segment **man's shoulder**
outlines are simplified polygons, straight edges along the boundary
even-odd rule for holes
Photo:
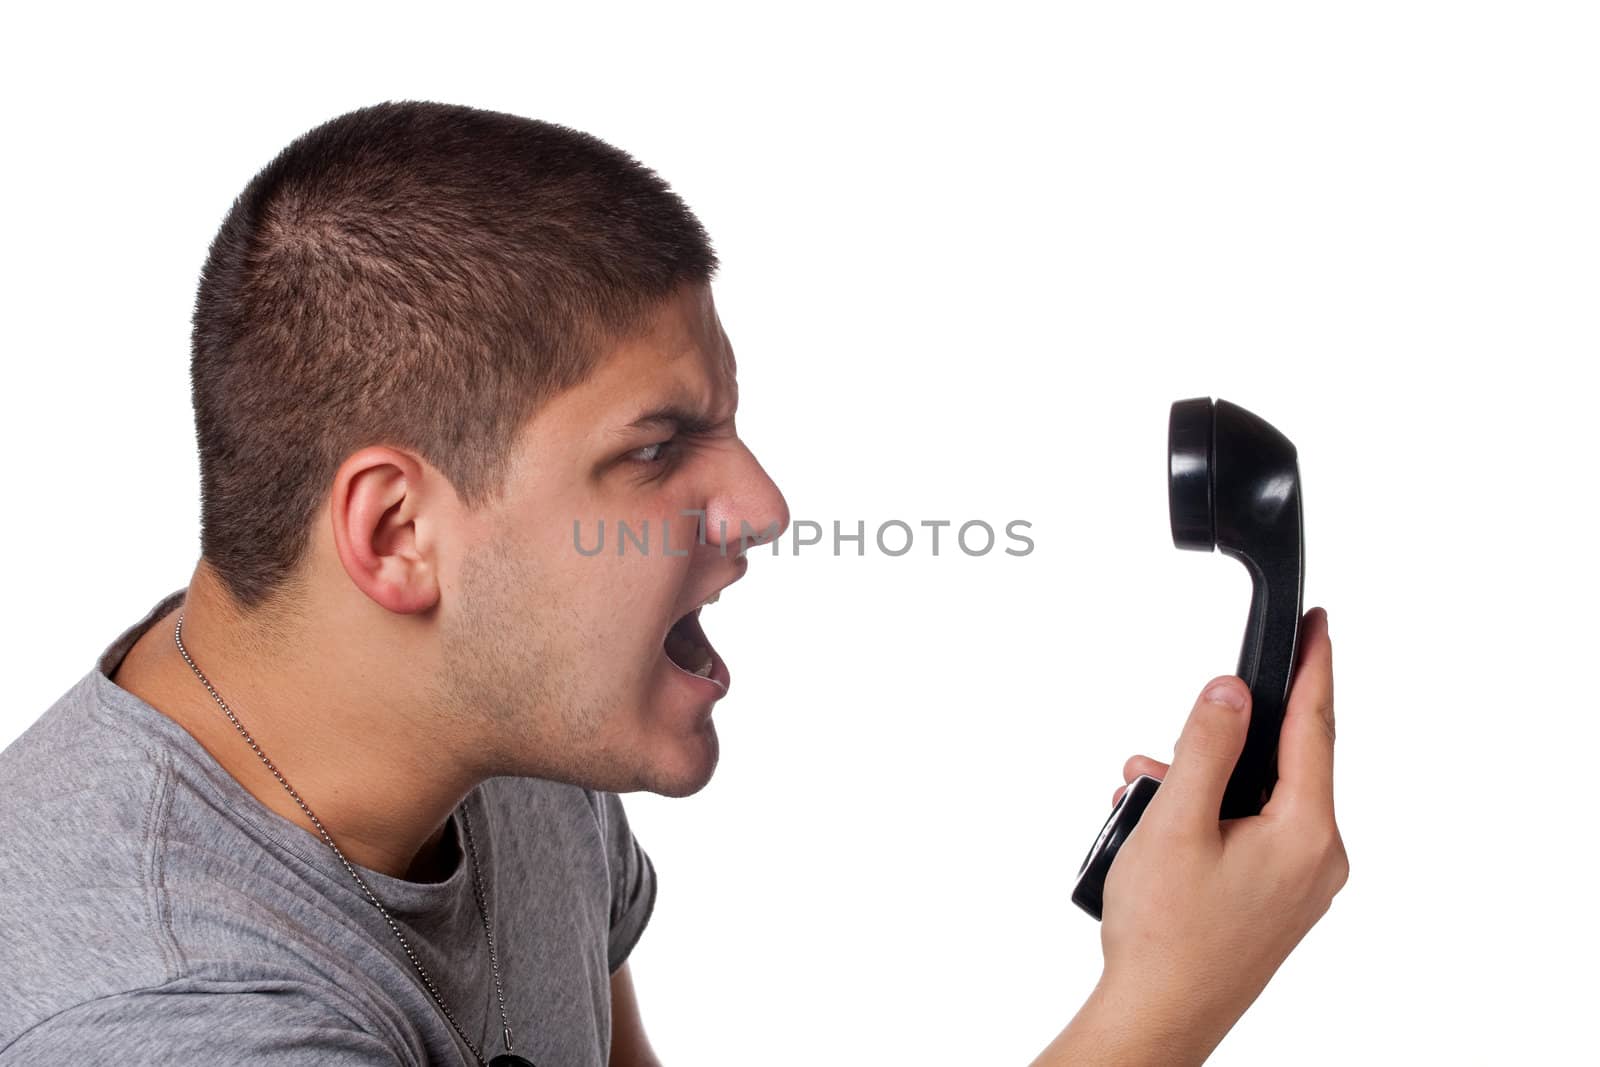
[[[0,944],[0,1050],[32,1049],[22,1039],[60,1050],[72,1034],[107,1036],[146,1018],[138,1033],[168,1033],[158,1016],[171,1015],[172,1038],[193,1045],[196,1058],[179,1057],[172,1062],[222,1062],[203,1041],[211,1027],[259,1002],[264,1020],[282,1028],[300,1018],[322,1048],[337,1040],[363,1044],[372,1005],[361,990],[341,987],[335,972],[363,948],[360,930],[338,928],[337,907],[318,894],[316,875],[264,840],[250,818],[231,811],[207,773],[160,731],[126,718],[120,704],[105,705],[92,677],[63,696],[0,756],[0,778],[7,786],[0,798]]]
[[[514,837],[536,834],[547,840],[580,850],[609,846],[619,834],[626,835],[630,830],[621,793],[544,778],[513,776],[503,776],[486,779],[482,785],[485,804],[500,819],[504,832]]]
[[[124,876],[141,877],[157,825],[158,805],[170,770],[161,752],[133,733],[118,733],[96,708],[87,678],[67,691],[0,754],[0,852],[0,867],[7,871],[6,897],[20,884],[90,892],[119,882]],[[52,900],[36,900],[35,906],[54,906]]]
[[[520,858],[538,868],[558,856],[567,875],[580,879],[606,880],[622,856],[633,848],[631,831],[619,793],[542,778],[506,776],[487,779],[482,786],[485,805],[495,821],[497,845],[508,863]]]
[[[605,805],[604,793],[588,787],[551,779],[508,775],[485,779],[481,786],[486,803],[492,810],[522,812],[536,811],[551,814],[574,814],[600,819]]]
[[[170,773],[159,752],[132,736],[120,737],[96,712],[84,680],[64,694],[0,755],[0,871],[0,927],[8,932],[0,944],[0,1047],[15,1036],[12,1029],[78,1000],[167,981],[177,975],[176,960],[160,926],[159,839]]]

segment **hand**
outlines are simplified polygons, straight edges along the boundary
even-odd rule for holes
[[[1299,662],[1280,735],[1277,783],[1261,815],[1223,821],[1218,818],[1223,791],[1245,743],[1250,692],[1239,678],[1225,675],[1209,684],[1183,729],[1171,766],[1139,755],[1124,766],[1125,780],[1148,773],[1164,781],[1112,865],[1105,886],[1102,931],[1105,971],[1093,997],[1102,1001],[1101,1021],[1121,1019],[1140,1032],[1140,1046],[1170,1063],[1201,1063],[1258,995],[1292,949],[1327,910],[1348,877],[1348,859],[1335,820],[1332,773],[1334,738],[1332,658],[1325,611],[1317,607],[1304,615]],[[1229,693],[1239,700],[1238,710],[1215,698]]]
[[[1171,765],[1136,755],[1123,768],[1125,781],[1148,773],[1164,782],[1119,852],[1106,878],[1101,935],[1105,961],[1101,980],[1073,1020],[1037,1058],[1032,1067],[1181,1065],[1203,1063],[1347,881],[1349,864],[1334,816],[1332,785],[1334,730],[1332,659],[1325,611],[1313,608],[1303,619],[1297,670],[1280,734],[1277,783],[1261,815],[1223,821],[1218,818],[1223,792],[1243,747],[1249,715],[1249,692],[1238,677],[1223,676],[1208,684],[1185,725]],[[1212,699],[1219,689],[1238,698],[1238,709]]]

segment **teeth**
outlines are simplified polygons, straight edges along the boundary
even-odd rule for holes
[[[713,666],[712,661],[708,660],[691,673],[704,678],[709,676]]]
[[[720,589],[702,603],[701,607],[716,603],[720,597]]]

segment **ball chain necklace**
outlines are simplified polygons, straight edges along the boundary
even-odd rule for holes
[[[472,865],[474,894],[486,934],[503,1028],[506,1052],[488,1061],[462,1029],[454,1015],[445,1004],[437,988],[396,924],[331,838],[320,821],[259,747],[184,648],[181,638],[183,616],[180,612],[174,635],[179,652],[243,738],[303,811],[370,901],[381,913],[421,976],[428,991],[482,1067],[536,1067],[531,1061],[513,1053],[513,1037],[506,1011],[491,923],[481,886],[481,875],[467,805],[459,807]]]

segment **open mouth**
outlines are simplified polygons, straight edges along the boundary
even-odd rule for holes
[[[666,656],[680,671],[708,681],[726,691],[726,670],[718,670],[719,660],[699,622],[700,610],[706,605],[701,605],[678,619],[668,631],[663,643]],[[713,603],[718,598],[714,596],[706,603]]]

